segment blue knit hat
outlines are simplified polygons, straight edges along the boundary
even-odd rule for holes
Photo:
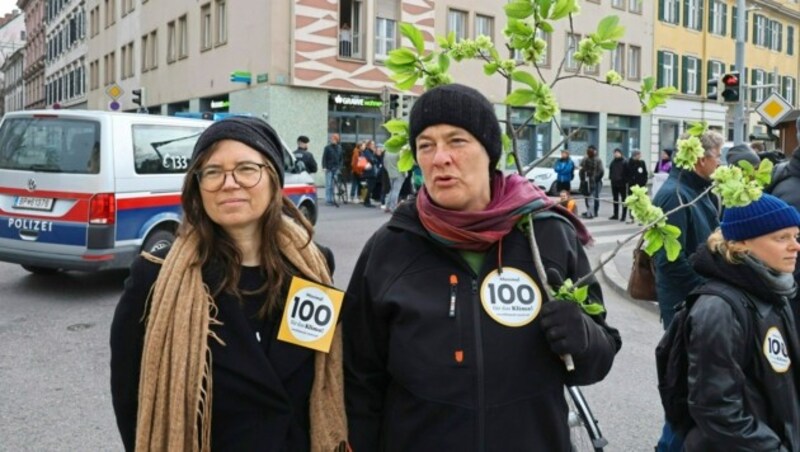
[[[800,226],[800,216],[796,208],[769,194],[763,194],[759,199],[744,207],[727,208],[723,215],[723,219],[720,225],[723,236],[726,240],[740,241],[765,235],[791,226]]]

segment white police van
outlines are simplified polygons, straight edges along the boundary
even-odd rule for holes
[[[0,123],[0,261],[20,264],[29,271],[44,274],[64,270],[94,271],[108,269],[127,268],[141,250],[155,250],[171,243],[181,217],[180,192],[195,142],[211,121],[160,116],[93,111],[39,110],[7,113]],[[316,188],[310,175],[298,169],[292,154],[284,148],[286,178],[284,192],[314,223],[316,218]]]

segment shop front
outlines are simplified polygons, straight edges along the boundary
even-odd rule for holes
[[[330,92],[328,100],[328,134],[336,133],[340,135],[342,148],[344,152],[344,171],[349,173],[349,164],[353,149],[358,142],[373,140],[379,144],[384,142],[391,136],[382,126],[386,121],[383,114],[383,102],[379,94]]]

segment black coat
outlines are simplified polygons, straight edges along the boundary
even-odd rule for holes
[[[626,168],[626,181],[629,186],[645,186],[648,178],[648,172],[644,161],[631,158],[628,160]]]
[[[788,299],[773,292],[747,264],[729,264],[717,254],[711,254],[705,246],[701,246],[693,257],[694,268],[702,276],[722,282],[747,294],[746,303],[750,315],[746,325],[740,322],[729,304],[716,295],[701,295],[693,305],[688,317],[689,335],[687,343],[689,388],[688,401],[691,417],[697,425],[687,433],[685,446],[687,451],[726,451],[741,450],[764,451],[768,450],[800,452],[800,381],[800,343]],[[783,346],[767,351],[776,337]]]
[[[314,376],[314,351],[277,340],[279,322],[276,316],[260,321],[256,315],[264,295],[245,296],[243,305],[232,296],[223,294],[217,297],[218,319],[223,325],[211,327],[227,345],[223,346],[209,338],[213,367],[213,397],[211,431],[211,450],[292,452],[309,450],[309,397]],[[145,329],[142,319],[146,311],[146,300],[162,266],[139,257],[134,262],[122,296],[116,309],[111,329],[111,394],[118,426],[126,451],[134,450],[141,359]],[[241,288],[252,290],[260,286],[264,280],[259,271],[251,267],[243,267]],[[213,287],[218,278],[212,270],[204,269],[202,279]],[[332,253],[321,246],[332,268]],[[283,297],[288,291],[288,286],[282,289]],[[167,251],[161,251],[162,258]]]
[[[622,186],[626,185],[626,173],[627,161],[623,156],[618,158],[613,158],[609,165],[609,179],[613,187],[614,186]]]
[[[343,152],[340,144],[330,143],[324,148],[322,159],[322,168],[329,171],[339,171],[342,166],[343,160]]]
[[[306,171],[310,174],[316,173],[318,169],[317,164],[315,160],[313,155],[309,151],[304,149],[299,148],[294,151],[295,158],[299,161],[302,161],[304,165]]]
[[[432,240],[419,221],[415,203],[400,204],[391,220],[372,236],[361,253],[346,294],[343,327],[347,411],[349,432],[354,451],[570,451],[564,384],[587,385],[601,380],[608,372],[621,342],[618,332],[605,324],[604,316],[584,317],[584,326],[589,335],[589,347],[584,353],[574,356],[576,371],[567,373],[561,360],[550,351],[538,317],[523,327],[506,327],[491,318],[481,305],[482,281],[497,266],[498,250],[497,244],[486,252],[482,270],[477,275],[459,253]],[[572,226],[561,218],[536,219],[536,235],[545,266],[572,280],[590,271],[590,264]],[[502,266],[521,270],[541,286],[536,277],[526,236],[515,227],[502,241]],[[452,275],[457,277],[454,316],[448,315]],[[602,300],[600,285],[593,279],[589,285],[592,299]]]

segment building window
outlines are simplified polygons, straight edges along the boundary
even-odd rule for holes
[[[732,21],[731,19],[732,29],[731,36],[733,39],[737,39],[737,25],[738,9],[735,5],[732,8]],[[749,27],[750,15],[748,11],[745,11],[744,41],[747,41],[749,34]]]
[[[176,30],[175,23],[176,22],[172,21],[167,24],[168,41],[167,44],[167,62],[170,63],[176,61]]]
[[[618,43],[616,48],[611,51],[611,68],[619,74],[624,77],[625,75],[625,44]]]
[[[698,30],[702,30],[702,19],[703,15],[702,6],[704,0],[686,0],[685,4],[686,12],[684,15],[684,26],[690,29]]]
[[[477,14],[475,18],[474,37],[476,38],[481,35],[489,37],[494,42],[494,19],[493,17]]]
[[[178,58],[184,58],[188,57],[188,35],[187,16],[183,14],[178,20]]]
[[[771,49],[779,52],[782,51],[782,32],[783,26],[780,22],[774,21],[770,21],[770,34],[769,45]]]
[[[216,44],[223,44],[227,42],[227,19],[226,0],[216,0]]]
[[[767,47],[767,31],[768,25],[766,17],[759,15],[754,15],[754,39],[753,43],[757,45]]]
[[[642,1],[645,1],[643,0],[629,0],[628,5],[628,11],[632,13],[639,14],[643,13],[642,12]]]
[[[127,59],[128,57],[127,66],[128,70],[127,77],[134,77],[134,44],[132,41],[127,44]]]
[[[467,20],[468,14],[467,12],[453,9],[449,9],[447,17],[447,28],[448,34],[453,33],[455,34],[456,41],[462,40],[467,38]]]
[[[111,26],[115,23],[116,14],[115,7],[117,0],[105,0],[104,4],[105,6],[105,27],[107,28]]]
[[[158,38],[157,29],[150,32],[150,40],[149,38],[151,48],[149,53],[151,57],[149,67],[151,69],[156,69],[158,66]]]
[[[712,60],[708,60],[708,80],[714,79],[718,79],[723,76],[725,65],[721,62]]]
[[[711,13],[709,17],[709,29],[711,33],[722,36],[726,36],[727,14],[727,4],[720,0],[712,0],[711,4]]]
[[[127,47],[128,46],[124,45],[120,48],[121,54],[121,80],[125,80],[127,77]]]
[[[789,55],[793,55],[794,51],[794,27],[787,25],[787,54]]]
[[[659,88],[667,86],[672,86],[677,88],[677,78],[676,74],[677,68],[677,56],[671,52],[661,51],[657,51],[657,87]]]
[[[579,39],[580,41],[580,35],[572,33],[567,33],[566,38],[567,54],[567,58],[565,64],[565,70],[574,72],[578,70],[579,64],[574,58],[574,56],[577,50]]]
[[[700,89],[701,69],[700,60],[694,57],[684,56],[682,61],[683,65],[682,82],[682,93],[687,94],[696,95],[700,95]]]
[[[376,20],[375,45],[375,59],[382,61],[387,59],[389,52],[396,48],[396,23],[394,20],[378,17]]]
[[[544,31],[540,28],[537,28],[536,33],[537,37],[538,37],[546,42],[545,50],[540,57],[539,64],[542,67],[550,67],[550,56],[551,38],[551,34]]]
[[[766,76],[765,71],[758,69],[752,69],[752,76],[753,86],[751,100],[754,102],[759,102],[763,101],[764,97],[765,88],[757,88],[760,86],[766,84]]]
[[[201,50],[209,50],[212,46],[212,28],[211,7],[210,3],[201,6]]]
[[[148,35],[146,34],[141,37],[141,72],[143,73],[149,71],[149,56]]]
[[[625,10],[625,0],[612,0],[611,2],[611,6],[614,8],[618,9]]]
[[[788,104],[794,105],[795,101],[795,90],[796,92],[795,83],[796,83],[794,78],[789,76],[783,76],[782,79],[781,93],[784,98],[790,103]]]
[[[659,2],[659,20],[668,23],[674,24],[678,24],[680,13],[680,4],[681,0],[664,0]]]
[[[641,47],[633,46],[628,44],[628,80],[638,80],[642,77],[642,73],[641,69],[642,65],[642,51]]]
[[[350,58],[365,59],[363,39],[365,35],[364,27],[366,23],[364,16],[365,7],[362,0],[340,0],[339,47],[339,56],[346,58]],[[380,17],[388,17],[388,15],[384,14]]]

